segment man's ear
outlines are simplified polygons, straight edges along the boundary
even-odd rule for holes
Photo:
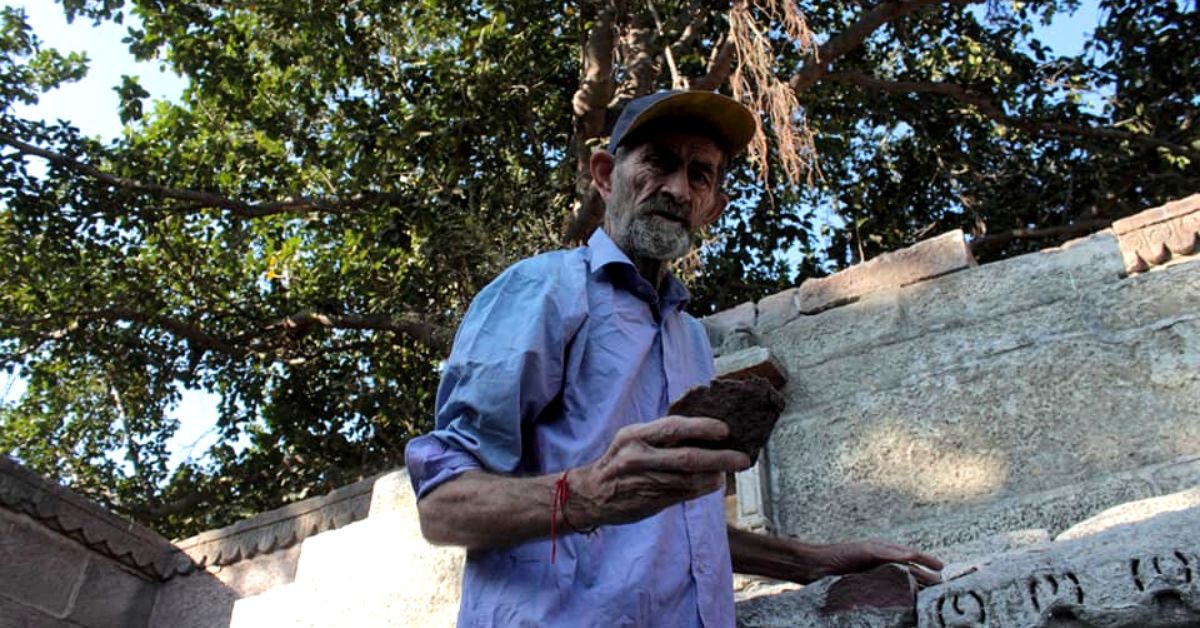
[[[711,206],[701,217],[703,222],[702,226],[707,226],[715,222],[728,205],[729,199],[728,195],[723,192],[718,192]]]
[[[612,177],[615,166],[615,157],[605,149],[593,153],[589,162],[592,185],[607,203],[612,192]]]

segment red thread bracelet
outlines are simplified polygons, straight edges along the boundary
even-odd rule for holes
[[[595,526],[582,530],[576,528],[568,519],[566,513],[566,507],[570,494],[568,476],[569,470],[564,470],[555,483],[555,490],[553,500],[550,526],[551,554],[551,562],[554,563],[556,558],[557,538],[557,524],[558,514],[560,510],[565,524],[573,531],[580,534],[590,534],[596,531]]]
[[[557,539],[557,526],[558,510],[561,506],[565,510],[566,502],[569,496],[569,484],[567,478],[568,470],[564,470],[560,477],[555,482],[555,488],[552,505],[552,509],[550,526],[551,554],[551,562],[554,563],[556,559]]]

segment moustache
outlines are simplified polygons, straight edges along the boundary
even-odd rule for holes
[[[672,221],[680,222],[683,226],[690,228],[690,209],[686,204],[678,202],[666,195],[657,195],[641,204],[639,213],[644,216],[657,215]]]

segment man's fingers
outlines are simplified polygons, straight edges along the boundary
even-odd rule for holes
[[[709,493],[720,488],[723,483],[724,474],[720,472],[692,473],[662,472],[653,472],[642,475],[644,482],[642,489],[645,493],[671,497],[673,501],[692,498]]]
[[[944,567],[944,563],[934,556],[921,552],[916,552],[914,556],[908,560],[909,562],[926,567],[935,571],[941,571]]]
[[[944,566],[942,561],[931,555],[912,548],[885,541],[875,541],[882,547],[880,553],[897,562],[907,563],[920,566],[935,571],[940,571]]]
[[[916,564],[909,564],[907,567],[908,571],[914,576],[920,585],[925,586],[933,586],[941,583],[943,579],[939,573],[930,570]]]
[[[658,471],[681,473],[699,473],[736,471],[746,469],[750,463],[748,456],[741,452],[733,450],[712,450],[694,447],[647,447],[629,459],[628,470],[637,472]]]
[[[729,426],[719,420],[707,417],[688,417],[672,415],[630,428],[636,436],[649,444],[660,447],[668,447],[680,441],[694,439],[719,441],[729,436]]]

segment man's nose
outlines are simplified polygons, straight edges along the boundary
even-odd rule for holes
[[[686,170],[685,168],[681,168],[672,172],[667,176],[663,186],[662,191],[672,197],[675,202],[682,204],[686,204],[690,202],[691,189]]]

